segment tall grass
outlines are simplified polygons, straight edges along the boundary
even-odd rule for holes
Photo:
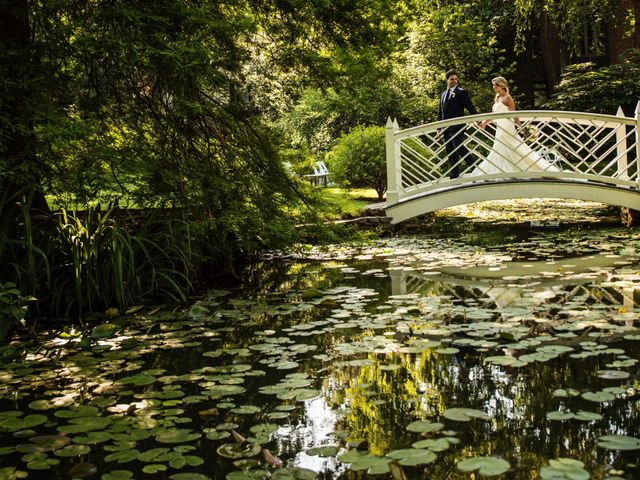
[[[142,300],[155,296],[166,296],[175,301],[185,301],[187,292],[192,289],[191,279],[194,274],[194,255],[190,247],[187,222],[175,220],[150,220],[134,235],[113,219],[113,208],[105,211],[90,209],[82,216],[62,209],[57,215],[56,249],[68,261],[57,265],[61,271],[54,274],[59,283],[52,290],[57,304],[55,310],[60,311],[64,308],[66,314],[74,310],[81,313],[107,307],[118,307],[122,309]],[[70,299],[65,298],[69,291],[74,293]]]
[[[0,282],[14,282],[22,293],[36,296],[42,313],[59,316],[80,315],[113,307],[123,309],[154,297],[183,302],[193,286],[192,281],[195,275],[198,256],[192,249],[189,224],[185,221],[148,218],[143,223],[115,216],[117,210],[93,208],[82,212],[75,212],[62,209],[52,214],[41,214],[32,210],[29,195],[24,192],[13,196],[3,195],[0,199],[0,264],[5,266],[0,274]]]

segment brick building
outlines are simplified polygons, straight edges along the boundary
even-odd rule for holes
[[[602,34],[599,38],[591,38],[592,32],[585,32],[578,46],[578,51],[570,54],[565,44],[560,37],[558,29],[549,20],[544,13],[541,17],[540,28],[537,35],[537,44],[534,49],[532,57],[523,62],[519,62],[516,75],[518,83],[522,86],[521,92],[525,104],[531,107],[538,106],[549,98],[560,79],[564,66],[577,63],[592,62],[602,66],[618,62],[620,54],[632,48],[640,48],[640,28],[630,28],[629,19],[633,18],[640,19],[640,0],[622,0],[617,14],[610,21]]]

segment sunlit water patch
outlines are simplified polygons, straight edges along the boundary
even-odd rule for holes
[[[640,238],[625,230],[531,235],[480,246],[462,238],[407,238],[270,256],[253,268],[241,290],[211,290],[185,309],[138,309],[85,332],[53,332],[45,342],[15,341],[3,352],[0,423],[0,478],[203,479],[337,479],[381,475],[403,478],[469,479],[472,475],[498,478],[639,479],[640,413],[638,374],[640,335],[637,320],[640,279]]]

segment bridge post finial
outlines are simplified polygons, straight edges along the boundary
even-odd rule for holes
[[[395,139],[396,132],[400,130],[396,119],[392,120],[389,116],[386,126],[386,151],[387,173],[387,181],[386,204],[387,206],[398,202],[399,196],[398,189],[398,185],[401,185],[400,164],[400,144]]]

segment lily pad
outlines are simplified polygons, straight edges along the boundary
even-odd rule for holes
[[[272,473],[271,480],[314,480],[318,474],[314,471],[309,469],[297,467],[284,467],[286,468],[279,469]]]
[[[468,458],[457,463],[457,468],[465,472],[478,471],[479,475],[490,476],[495,476],[503,474],[510,469],[510,464],[505,460],[493,457],[478,456],[480,457]]]
[[[625,371],[619,370],[600,370],[595,373],[600,378],[604,379],[617,380],[623,380],[629,378],[630,373]]]
[[[489,420],[492,418],[481,410],[465,408],[452,408],[444,411],[443,416],[451,420],[456,421],[460,421],[464,422],[472,420],[474,418],[485,420]],[[492,457],[485,457],[488,458],[494,458]]]
[[[97,326],[93,329],[91,333],[91,337],[95,340],[103,339],[108,338],[112,338],[115,334],[119,328],[116,324],[106,323]]]
[[[101,480],[127,480],[133,478],[133,472],[126,470],[115,470],[104,474],[101,476]]]
[[[568,458],[549,459],[549,466],[542,467],[540,471],[540,478],[543,480],[589,480],[590,476],[589,472],[583,469],[584,463],[580,461]]]
[[[315,447],[310,449],[305,452],[306,454],[311,456],[328,457],[333,457],[338,451],[338,447],[334,446],[322,446],[320,447]]]
[[[261,446],[258,444],[247,443],[243,444],[235,443],[227,443],[218,447],[217,452],[220,456],[227,458],[235,459],[252,457],[258,454],[261,450]]]
[[[269,471],[265,469],[257,468],[253,468],[249,469],[243,469],[239,471],[235,471],[231,472],[226,475],[226,480],[263,480],[271,475]]]
[[[397,460],[400,465],[407,466],[417,466],[431,463],[437,459],[437,455],[433,451],[426,449],[420,449],[412,448],[410,449],[405,449],[395,450],[386,454],[389,458]]]
[[[425,420],[415,421],[411,423],[407,426],[407,430],[413,432],[422,433],[426,433],[438,431],[444,428],[444,424],[429,421]]]
[[[611,401],[615,399],[615,395],[611,393],[603,391],[598,392],[585,392],[580,396],[586,400],[599,403]]]
[[[86,445],[68,445],[61,449],[55,450],[54,454],[59,457],[71,457],[85,455],[91,451],[90,447]]]
[[[162,464],[147,464],[149,465],[146,465],[142,468],[142,472],[146,474],[155,474],[164,471],[165,471],[169,468],[166,465]]]
[[[183,473],[178,473],[174,474],[169,477],[170,480],[212,480],[206,475],[194,472],[185,472]]]
[[[165,443],[169,444],[190,442],[197,439],[201,437],[201,433],[195,432],[190,429],[182,429],[170,428],[156,435],[155,440],[160,443]]]
[[[622,435],[606,435],[598,438],[598,446],[606,449],[615,450],[640,450],[640,438]]]
[[[98,430],[103,430],[111,424],[112,420],[108,417],[79,417],[70,419],[70,424],[57,427],[57,431],[65,433],[83,433]]]

